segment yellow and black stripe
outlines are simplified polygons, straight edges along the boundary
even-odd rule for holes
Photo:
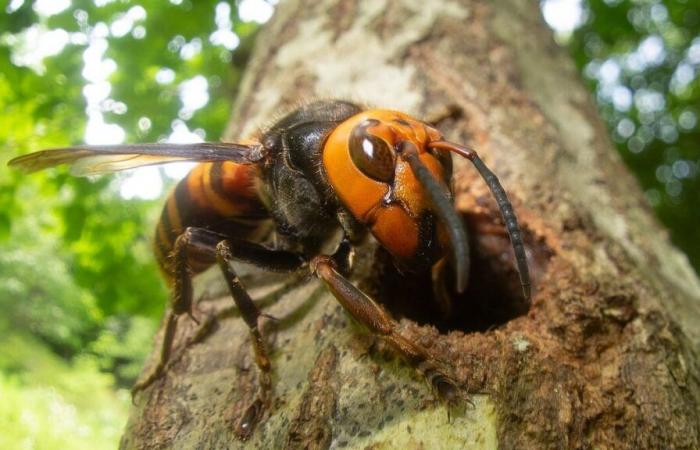
[[[199,163],[171,192],[163,209],[156,229],[154,250],[161,269],[168,280],[173,279],[173,270],[170,263],[172,253],[176,239],[188,227],[202,227],[225,235],[247,240],[257,237],[269,216],[258,196],[256,186],[259,170],[253,165],[246,165],[225,161]],[[205,256],[193,251],[188,253],[189,268],[195,273],[201,272],[214,263],[210,256]]]

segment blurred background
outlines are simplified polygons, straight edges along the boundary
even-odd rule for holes
[[[129,390],[140,370],[168,298],[150,251],[152,231],[166,190],[190,168],[182,163],[92,179],[73,178],[63,169],[28,176],[6,169],[6,160],[31,150],[81,143],[95,144],[160,141],[187,142],[218,139],[228,119],[231,104],[260,25],[271,18],[276,0],[1,0],[0,9],[0,327],[0,449],[40,448],[104,449],[117,447],[130,403]],[[620,154],[639,181],[651,206],[668,229],[674,242],[687,253],[696,271],[700,268],[700,124],[700,0],[546,0],[541,2],[544,19],[553,28],[557,42],[569,51],[595,99]]]

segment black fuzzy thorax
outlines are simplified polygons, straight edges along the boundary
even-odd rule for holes
[[[262,168],[262,197],[276,224],[278,236],[291,245],[301,246],[305,253],[313,253],[341,226],[339,215],[346,215],[327,179],[322,163],[323,146],[329,134],[341,123],[362,110],[358,105],[344,101],[317,101],[304,106],[285,116],[263,134],[261,141],[270,155]]]

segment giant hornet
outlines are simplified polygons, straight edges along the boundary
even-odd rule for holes
[[[530,300],[530,284],[525,250],[514,211],[497,177],[485,165],[474,150],[444,140],[438,129],[398,111],[367,109],[346,101],[316,101],[291,112],[251,143],[150,144],[86,146],[44,150],[14,159],[8,164],[30,172],[68,163],[75,175],[90,175],[173,161],[196,161],[201,162],[178,184],[168,198],[157,225],[154,245],[156,258],[173,292],[158,364],[148,377],[136,384],[134,392],[140,391],[164,374],[179,316],[193,313],[192,276],[215,264],[221,269],[233,299],[250,331],[260,381],[259,392],[245,414],[251,421],[269,403],[271,365],[258,322],[262,312],[252,300],[230,263],[235,260],[251,263],[269,271],[292,273],[306,270],[322,280],[342,306],[359,322],[388,342],[426,377],[441,398],[452,403],[458,396],[458,387],[446,368],[429,350],[399,334],[397,322],[378,304],[349,281],[351,251],[369,232],[388,253],[397,269],[406,274],[432,271],[434,283],[445,282],[441,272],[451,265],[454,269],[457,293],[466,290],[469,262],[468,234],[452,202],[452,152],[471,161],[494,195],[510,236],[525,300]],[[334,252],[322,253],[339,230],[343,235]]]

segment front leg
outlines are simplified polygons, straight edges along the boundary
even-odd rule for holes
[[[410,363],[419,370],[428,381],[441,399],[450,405],[455,404],[462,397],[456,381],[448,374],[449,370],[434,354],[420,345],[400,335],[398,323],[380,306],[336,270],[336,266],[332,258],[328,256],[318,256],[311,260],[310,267],[311,271],[323,281],[342,306],[358,321],[364,325],[374,334],[379,336],[389,343]]]

